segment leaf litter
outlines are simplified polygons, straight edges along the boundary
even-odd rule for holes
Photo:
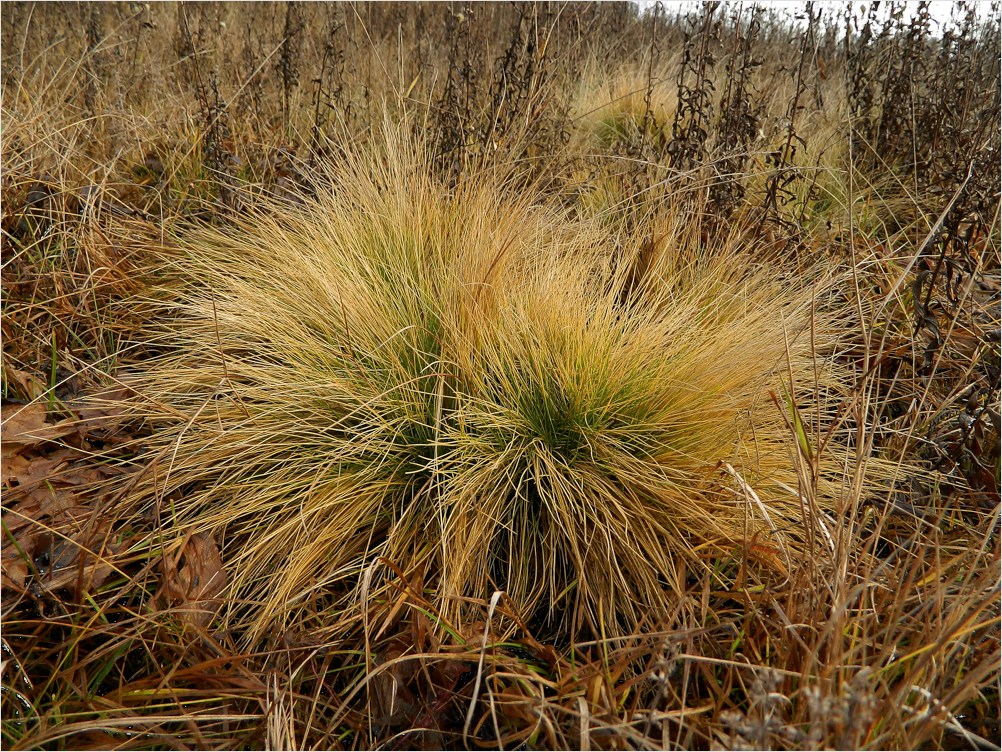
[[[115,572],[114,558],[128,549],[132,537],[114,530],[112,520],[101,513],[108,496],[101,485],[121,472],[100,460],[100,450],[109,442],[113,444],[132,438],[122,431],[122,414],[110,401],[123,395],[121,389],[98,391],[86,404],[81,401],[67,405],[72,416],[55,420],[41,401],[22,405],[10,403],[0,406],[0,448],[3,494],[2,582],[5,601],[11,592],[19,595],[51,593],[64,589],[77,596],[100,587]]]
[[[187,538],[176,556],[166,556],[160,561],[163,574],[162,586],[157,599],[177,607],[180,620],[199,627],[207,627],[223,602],[220,596],[227,582],[227,576],[218,547],[209,535],[193,534]]]
[[[115,530],[113,517],[103,513],[110,495],[105,482],[123,471],[101,461],[98,449],[135,439],[125,426],[125,402],[130,392],[123,386],[97,390],[68,404],[72,417],[54,420],[42,402],[3,405],[1,426],[3,499],[2,585],[7,599],[8,591],[22,595],[52,594],[65,589],[75,598],[100,588],[119,568],[117,561],[139,539],[132,533]],[[160,586],[154,602],[175,609],[181,622],[205,628],[222,603],[220,597],[228,580],[219,548],[209,535],[188,535],[179,551],[159,558]]]

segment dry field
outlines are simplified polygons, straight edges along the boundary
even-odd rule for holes
[[[4,3],[2,7],[2,738],[4,749],[1000,749],[1000,32],[998,4],[955,4],[950,22],[934,25],[926,4],[876,3],[824,15],[808,2],[797,24],[764,8],[712,3],[689,10],[618,3]]]

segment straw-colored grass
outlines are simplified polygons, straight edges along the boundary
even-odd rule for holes
[[[325,176],[329,183],[304,207],[265,206],[230,227],[186,234],[168,272],[183,289],[164,311],[164,354],[128,378],[154,426],[149,469],[126,502],[151,513],[172,534],[210,533],[222,544],[231,575],[227,623],[250,622],[253,635],[290,622],[321,599],[336,608],[360,602],[379,583],[364,573],[380,557],[435,584],[435,605],[449,615],[466,599],[504,590],[525,615],[543,611],[578,632],[619,633],[666,614],[689,566],[727,551],[786,573],[805,555],[807,540],[829,552],[836,522],[829,514],[853,488],[845,448],[835,436],[814,461],[814,478],[798,476],[796,457],[824,435],[839,388],[823,353],[832,349],[833,310],[820,310],[824,276],[795,280],[755,264],[730,245],[706,249],[677,231],[645,244],[628,237],[626,257],[613,259],[614,232],[584,219],[570,220],[525,194],[516,200],[495,189],[489,174],[450,195],[428,178],[421,150],[391,139],[383,157],[354,156]]]

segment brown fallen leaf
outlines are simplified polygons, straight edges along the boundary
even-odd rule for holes
[[[24,497],[14,506],[5,506],[3,513],[3,522],[5,529],[5,535],[2,542],[2,550],[5,555],[20,548],[31,557],[37,556],[40,552],[39,540],[44,540],[53,531],[66,532],[62,529],[69,525],[79,526],[78,522],[91,514],[90,508],[79,504],[75,494],[67,489],[36,488]]]
[[[9,487],[10,500],[15,500],[43,483],[54,481],[61,475],[60,471],[68,467],[68,461],[81,455],[74,450],[64,449],[42,456],[27,456],[19,455],[4,461],[3,474],[3,483]],[[9,502],[5,499],[5,506],[10,506]]]
[[[86,488],[108,478],[113,472],[102,467],[82,466],[78,463],[72,463],[61,468],[54,477],[60,484],[76,488]]]
[[[131,397],[135,397],[135,392],[127,386],[112,386],[89,394],[83,395],[69,404],[70,409],[82,420],[94,420],[100,418],[118,418],[128,414],[125,405]]]
[[[168,602],[178,607],[182,619],[196,626],[207,627],[222,604],[218,597],[227,584],[227,576],[219,550],[210,536],[202,534],[193,534],[186,540],[179,554],[169,561],[165,559],[162,566],[164,576],[161,594]],[[184,565],[177,567],[182,559]]]
[[[129,394],[122,387],[99,391],[90,399],[71,404],[72,417],[53,423],[44,403],[34,402],[24,405],[9,403],[0,405],[0,449],[4,534],[0,543],[0,558],[3,568],[0,586],[6,591],[38,593],[38,587],[51,593],[65,589],[75,594],[101,586],[116,570],[116,560],[132,543],[112,534],[113,521],[102,514],[99,506],[105,495],[97,488],[100,482],[121,471],[94,462],[86,445],[89,432],[100,432],[103,443],[121,434],[122,408]],[[189,547],[187,581],[196,583],[191,589],[196,600],[213,596],[213,576],[203,576],[205,554],[198,550],[201,540]]]
[[[2,555],[2,570],[0,570],[0,585],[5,589],[12,589],[21,592],[25,589],[29,570],[26,560],[14,549],[9,552],[5,550]]]
[[[0,544],[4,569],[3,587],[23,591],[29,574],[35,572],[38,586],[51,590],[65,587],[77,591],[99,586],[114,570],[107,558],[121,549],[105,545],[111,534],[111,520],[101,515],[93,504],[103,497],[90,489],[113,472],[102,466],[92,466],[83,451],[64,447],[43,454],[33,448],[3,461],[3,518],[5,534]],[[22,426],[34,422],[32,418],[14,422]]]
[[[0,405],[0,441],[3,445],[4,458],[15,456],[25,447],[32,447],[76,432],[77,428],[72,421],[63,420],[55,424],[47,424],[45,420],[47,414],[45,406],[38,402],[25,405]]]
[[[128,400],[136,394],[133,390],[125,386],[116,386],[103,389],[97,392],[83,396],[69,404],[70,408],[78,418],[81,432],[100,429],[105,430],[115,430],[129,417]]]
[[[21,501],[16,508],[16,513],[28,524],[33,524],[46,519],[54,521],[60,521],[64,514],[77,505],[77,497],[74,492],[66,488],[58,488],[51,485],[46,485],[33,488],[21,496]],[[17,530],[18,524],[9,525],[12,530]]]
[[[407,718],[413,717],[418,708],[417,699],[408,686],[419,669],[418,661],[405,659],[410,647],[398,639],[393,641],[383,655],[377,658],[378,663],[390,665],[373,673],[369,679],[368,690],[374,723],[383,727],[390,727]]]
[[[6,486],[21,485],[21,479],[30,476],[33,461],[18,454],[11,457],[5,457],[0,470],[0,483]]]
[[[91,591],[99,587],[112,575],[116,568],[113,563],[113,557],[125,549],[126,545],[109,543],[103,546],[104,541],[97,541],[95,545],[85,546],[75,540],[61,539],[53,544],[49,552],[49,569],[42,583],[47,589],[54,590],[68,588],[75,593]],[[90,536],[96,538],[100,536]]]
[[[48,387],[44,380],[32,373],[16,369],[5,364],[3,367],[3,378],[6,383],[15,387],[19,390],[19,396],[29,400],[35,400],[44,394],[48,391]]]

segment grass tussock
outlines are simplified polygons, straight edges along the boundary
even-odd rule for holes
[[[364,601],[380,583],[363,575],[382,557],[434,587],[436,608],[454,617],[463,601],[503,589],[522,612],[569,622],[570,633],[617,634],[666,615],[688,567],[726,551],[787,572],[812,541],[830,556],[835,518],[854,482],[848,446],[829,433],[806,478],[797,476],[797,440],[807,453],[812,432],[834,430],[824,409],[838,397],[832,362],[818,352],[833,349],[838,306],[822,312],[830,279],[792,280],[753,262],[731,246],[700,248],[690,238],[620,239],[634,249],[632,264],[611,257],[615,233],[562,215],[528,192],[514,199],[492,184],[505,178],[488,174],[450,194],[430,177],[422,150],[391,142],[381,160],[357,154],[329,170],[317,198],[295,208],[264,207],[225,229],[189,233],[169,272],[183,288],[161,315],[169,324],[156,336],[167,352],[124,381],[144,399],[143,414],[155,428],[147,458],[152,463],[130,499],[164,527],[219,538],[232,565],[230,623],[250,622],[252,635],[294,622],[299,611],[327,598],[333,610]],[[818,507],[805,508],[800,490],[805,483]],[[822,396],[802,415],[797,398]],[[855,479],[874,492],[872,473]]]

